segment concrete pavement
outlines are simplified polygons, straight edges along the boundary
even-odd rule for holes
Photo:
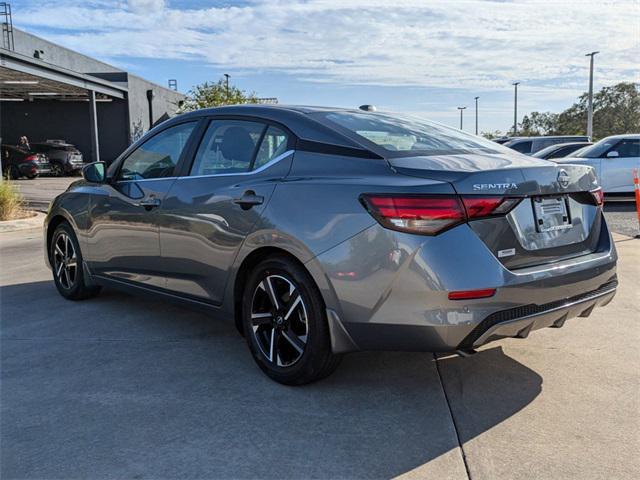
[[[258,370],[231,322],[214,322],[204,315],[167,303],[105,290],[97,299],[69,303],[59,296],[42,261],[40,230],[0,234],[0,312],[1,382],[0,477],[5,478],[232,478],[378,478],[385,477],[475,479],[512,478],[636,478],[640,467],[640,356],[637,349],[640,338],[637,280],[640,272],[640,240],[616,237],[620,258],[620,292],[611,304],[586,319],[571,319],[563,328],[538,331],[525,340],[506,340],[491,344],[471,358],[447,357],[436,359],[429,353],[362,353],[347,355],[336,373],[324,381],[302,388],[283,387],[270,381]]]

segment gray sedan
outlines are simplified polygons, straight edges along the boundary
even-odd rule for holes
[[[533,329],[562,326],[568,318],[589,315],[594,307],[608,303],[616,292],[616,253],[602,213],[602,195],[591,167],[556,163],[527,157],[495,143],[432,122],[401,115],[329,108],[269,106],[235,106],[191,112],[162,123],[130,147],[108,168],[100,162],[86,166],[81,179],[53,202],[45,223],[46,259],[60,294],[73,301],[93,297],[103,285],[150,294],[203,309],[217,317],[234,320],[240,334],[244,335],[257,365],[271,378],[284,384],[303,384],[322,378],[335,370],[343,353],[366,349],[407,350],[472,353],[477,346],[502,337],[526,337]]]

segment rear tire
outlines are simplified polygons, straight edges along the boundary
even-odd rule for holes
[[[71,300],[82,300],[96,296],[100,291],[101,287],[97,286],[89,286],[84,272],[83,265],[82,254],[75,234],[71,226],[67,223],[61,223],[54,232],[51,243],[50,250],[50,258],[55,285],[61,295],[65,298]]]
[[[18,167],[15,165],[11,165],[8,171],[8,175],[9,179],[13,180],[17,179],[21,176]]]
[[[280,383],[287,385],[302,385],[322,379],[332,373],[340,363],[341,356],[332,353],[324,302],[311,276],[300,264],[285,256],[274,256],[259,263],[250,274],[243,293],[242,308],[243,327],[249,348],[255,361],[267,376]]]
[[[61,177],[65,175],[65,172],[63,166],[59,163],[52,163],[51,166],[51,175],[57,177]]]

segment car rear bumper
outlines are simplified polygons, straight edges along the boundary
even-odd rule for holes
[[[478,238],[466,224],[434,237],[422,237],[390,231],[376,225],[317,257],[330,286],[322,291],[328,307],[339,320],[341,332],[349,341],[333,346],[336,351],[361,350],[398,350],[448,352],[477,346],[502,337],[525,337],[530,331],[549,326],[561,327],[568,318],[588,315],[595,307],[605,305],[615,296],[617,255],[604,221],[603,232],[597,251],[551,264],[514,270],[507,270]],[[448,300],[448,292],[495,287],[496,293],[492,297],[472,300]],[[334,334],[336,318],[329,322]]]
[[[51,172],[51,165],[48,163],[44,163],[27,162],[19,164],[19,169],[22,175],[31,175],[35,174],[38,175],[43,174],[47,174]]]

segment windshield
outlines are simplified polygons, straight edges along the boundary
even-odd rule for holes
[[[583,158],[599,158],[603,157],[605,152],[615,145],[619,140],[619,139],[612,138],[608,139],[606,138],[592,145],[579,150],[573,153],[572,157]]]
[[[404,156],[408,154],[425,155],[484,152],[489,153],[505,153],[511,151],[489,140],[466,133],[434,122],[411,116],[376,113],[342,112],[319,112],[312,115],[321,117],[343,130],[356,134],[359,140],[364,140],[382,148],[388,152],[396,152],[397,156]]]
[[[532,156],[538,158],[544,158],[549,154],[551,154],[562,147],[561,143],[558,145],[552,145],[545,148],[533,154]]]

